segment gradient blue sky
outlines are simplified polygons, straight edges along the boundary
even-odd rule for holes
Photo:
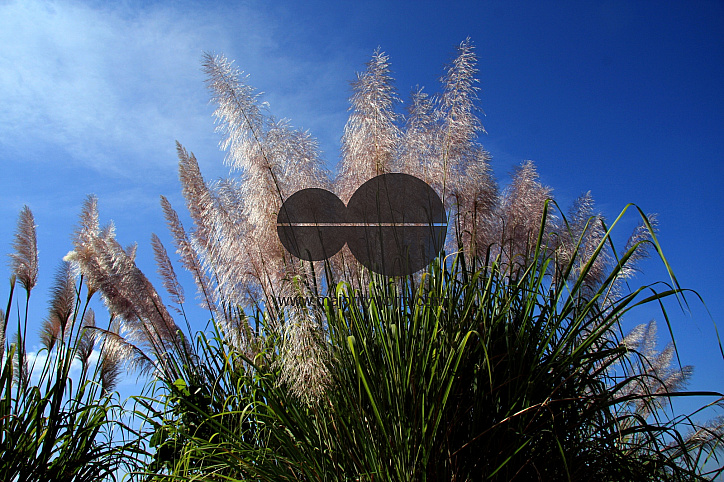
[[[70,237],[86,194],[98,194],[102,221],[114,220],[121,243],[139,242],[139,266],[155,280],[149,238],[154,231],[169,241],[158,200],[163,193],[179,208],[183,207],[176,172],[175,139],[194,152],[207,179],[226,175],[200,66],[203,51],[223,53],[251,76],[251,84],[264,92],[272,113],[308,130],[318,138],[330,168],[335,166],[348,105],[349,84],[378,45],[390,55],[397,86],[403,100],[416,84],[437,92],[443,65],[451,60],[456,45],[469,36],[478,48],[483,123],[488,133],[480,138],[493,157],[493,169],[503,184],[514,165],[531,158],[561,205],[567,206],[580,194],[590,189],[600,210],[612,220],[629,201],[659,215],[661,244],[681,284],[700,293],[710,313],[691,295],[691,313],[685,313],[674,303],[668,306],[683,363],[697,367],[690,388],[724,390],[724,366],[711,319],[724,331],[722,228],[724,134],[724,2],[457,2],[350,2],[215,2],[201,5],[189,2],[123,2],[110,8],[102,2],[0,1],[0,162],[3,180],[0,192],[0,245],[9,252],[18,212],[27,203],[37,217],[42,277],[33,311],[38,324],[45,314],[44,300],[56,266],[71,247]],[[666,278],[660,264],[647,262],[641,283]],[[630,324],[663,318],[650,309],[631,313]],[[623,224],[620,237],[625,238],[637,220],[631,215]]]

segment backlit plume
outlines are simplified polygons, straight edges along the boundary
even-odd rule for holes
[[[350,100],[350,115],[344,130],[342,141],[342,157],[339,176],[336,182],[338,195],[346,204],[357,188],[366,181],[378,175],[392,171],[393,158],[401,135],[397,123],[399,117],[394,110],[398,101],[390,72],[389,57],[378,49],[374,53],[364,72],[359,74],[357,80],[352,83],[353,94]]]
[[[116,241],[113,226],[109,225],[102,229],[98,225],[97,199],[91,196],[86,201],[82,211],[80,224],[76,231],[74,242],[75,250],[67,255],[65,259],[74,263],[89,285],[100,292],[109,311],[115,316],[121,319],[124,336],[129,340],[157,353],[174,352],[182,348],[182,341],[179,336],[177,327],[154,288],[142,272],[136,267],[134,258],[135,247],[125,249]]]
[[[37,284],[38,270],[38,256],[36,228],[34,217],[28,206],[24,206],[20,214],[14,241],[13,243],[14,253],[10,254],[11,262],[11,269],[21,284],[29,295],[32,289]]]
[[[458,251],[474,263],[489,262],[510,276],[528,266],[539,238],[542,252],[555,257],[549,271],[557,283],[568,283],[581,276],[585,288],[592,292],[604,283],[615,266],[618,271],[611,294],[633,273],[635,261],[645,256],[649,228],[641,228],[632,236],[629,261],[618,267],[604,240],[604,217],[596,211],[590,192],[579,198],[566,217],[554,208],[552,189],[541,182],[534,163],[525,160],[506,182],[498,183],[493,173],[493,159],[480,140],[485,131],[480,119],[478,61],[472,42],[468,38],[457,46],[455,58],[444,70],[438,95],[416,86],[405,109],[394,86],[389,57],[378,48],[352,83],[348,120],[342,133],[340,159],[334,180],[321,157],[317,141],[307,132],[294,128],[288,120],[273,118],[246,76],[222,55],[205,54],[202,66],[215,109],[214,114],[230,177],[207,182],[195,155],[177,142],[178,173],[191,222],[186,228],[167,198],[161,196],[161,206],[182,266],[192,274],[201,306],[209,310],[220,328],[249,356],[258,354],[268,335],[283,341],[276,362],[283,372],[281,379],[294,395],[310,403],[321,400],[330,377],[323,311],[279,305],[280,295],[295,299],[327,295],[341,280],[364,292],[370,279],[369,272],[354,259],[346,246],[330,260],[309,263],[293,257],[280,243],[275,222],[283,202],[302,188],[324,188],[336,193],[346,203],[361,184],[382,173],[405,172],[426,181],[440,195],[448,214],[447,254]],[[96,198],[90,197],[84,206],[70,259],[78,267],[92,290],[98,290],[118,324],[117,331],[107,331],[104,338],[110,359],[131,359],[141,366],[150,366],[168,352],[184,353],[187,347],[161,298],[135,264],[133,249],[123,249],[115,239],[113,226],[99,227]],[[19,232],[14,267],[27,286],[34,285],[34,225],[28,209]],[[153,235],[152,243],[160,277],[177,312],[184,317],[184,294],[161,238]],[[267,313],[266,334],[251,329],[246,314]],[[58,330],[49,318],[47,342],[51,342]],[[109,385],[115,371],[108,369]],[[546,223],[541,222],[548,202]]]

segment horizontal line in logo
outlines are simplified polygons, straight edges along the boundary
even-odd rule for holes
[[[426,227],[430,226],[435,227],[447,227],[447,223],[278,223],[277,227],[364,227],[368,226],[391,227],[401,226],[414,227]]]

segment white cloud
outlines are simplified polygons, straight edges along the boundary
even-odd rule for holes
[[[45,366],[48,359],[48,353],[46,349],[40,350],[36,346],[35,350],[31,351],[26,354],[28,363],[28,367],[32,368],[31,377],[31,384],[39,384],[41,374],[46,373],[46,377],[43,381],[47,381],[48,376],[54,376],[54,372],[48,372]],[[69,374],[69,378],[76,380],[80,376],[82,365],[80,360],[75,357],[71,363]],[[93,349],[89,358],[89,373],[93,373],[100,356],[100,351]]]
[[[173,119],[183,119],[185,115],[199,116],[198,109],[189,106],[188,99],[195,83],[194,71],[199,53],[192,46],[194,38],[173,25],[172,19],[155,15],[135,20],[123,17],[116,12],[102,11],[75,4],[42,3],[31,1],[11,3],[0,7],[0,89],[4,100],[0,115],[0,142],[24,150],[43,145],[63,149],[76,159],[109,168],[122,170],[128,167],[108,161],[119,155],[159,154],[158,145],[180,128]]]
[[[214,133],[199,63],[204,50],[224,52],[257,80],[277,76],[279,81],[291,83],[289,91],[274,96],[273,114],[291,117],[294,124],[324,132],[325,126],[309,119],[332,116],[319,101],[319,96],[332,85],[344,96],[346,80],[354,74],[334,67],[335,60],[307,62],[285,55],[275,38],[278,26],[259,12],[240,6],[209,9],[156,5],[152,7],[93,7],[80,3],[31,1],[0,3],[0,142],[6,153],[20,154],[24,161],[63,151],[74,161],[110,173],[132,176],[158,174],[157,168],[172,169],[175,164],[174,140],[178,139],[194,151],[214,152],[218,139]],[[342,133],[314,132],[326,143]],[[301,109],[302,122],[295,122],[296,112],[290,109]],[[307,87],[315,87],[316,92],[300,92]],[[320,108],[319,112],[308,112],[311,107]]]

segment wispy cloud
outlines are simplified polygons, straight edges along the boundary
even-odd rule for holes
[[[147,175],[159,167],[172,169],[176,162],[174,140],[179,139],[195,151],[216,149],[217,138],[214,133],[199,63],[203,51],[224,51],[232,58],[236,57],[241,68],[261,79],[277,75],[284,81],[292,82],[295,87],[274,96],[273,113],[281,105],[281,116],[295,117],[293,109],[302,108],[302,125],[313,130],[324,127],[303,120],[334,116],[320,103],[315,104],[321,111],[304,115],[325,90],[327,81],[344,95],[346,84],[339,78],[349,78],[354,74],[332,66],[336,61],[306,60],[286,56],[274,36],[280,27],[269,17],[241,6],[212,8],[157,6],[97,7],[74,2],[44,2],[31,0],[0,3],[0,144],[5,151],[33,158],[48,152],[63,152],[74,161],[109,173]],[[320,132],[323,142],[329,142],[336,134]],[[300,87],[316,86],[316,92],[300,92]]]
[[[0,7],[0,86],[3,107],[0,111],[0,142],[7,147],[26,152],[38,147],[63,149],[74,159],[106,169],[123,170],[134,167],[115,162],[116,156],[135,159],[139,163],[142,158],[159,154],[159,146],[190,126],[202,114],[193,98],[198,77],[196,65],[199,52],[193,46],[196,39],[171,18],[157,14],[133,18],[116,11],[97,10],[78,4],[60,4],[30,1],[10,3]]]
[[[48,355],[47,350],[39,350],[36,346],[35,349],[27,353],[28,366],[32,368],[31,377],[32,384],[38,384],[43,373],[46,373],[46,376],[54,374],[43,367],[48,363]],[[74,359],[71,363],[69,375],[70,379],[75,379],[80,376],[82,365],[80,360]],[[100,352],[94,348],[88,360],[89,364],[89,373],[93,373],[100,356]]]
[[[95,1],[0,0],[0,165],[5,179],[0,201],[0,244],[8,250],[18,212],[27,203],[37,218],[41,258],[41,284],[46,282],[42,273],[53,266],[69,249],[68,241],[85,195],[95,194],[100,198],[102,222],[115,221],[124,244],[139,241],[139,258],[147,254],[150,232],[165,233],[165,225],[158,202],[160,193],[166,195],[183,214],[183,201],[177,179],[176,139],[196,155],[206,180],[228,175],[218,143],[201,66],[202,52],[223,53],[250,76],[250,84],[267,93],[261,98],[269,103],[271,115],[290,118],[292,126],[306,128],[319,140],[325,159],[334,165],[347,112],[348,83],[371,54],[352,44],[314,39],[320,35],[291,15],[280,15],[262,1],[201,6],[182,1],[159,1],[147,7],[142,0],[128,0],[111,6]],[[148,273],[153,264],[141,264]]]

